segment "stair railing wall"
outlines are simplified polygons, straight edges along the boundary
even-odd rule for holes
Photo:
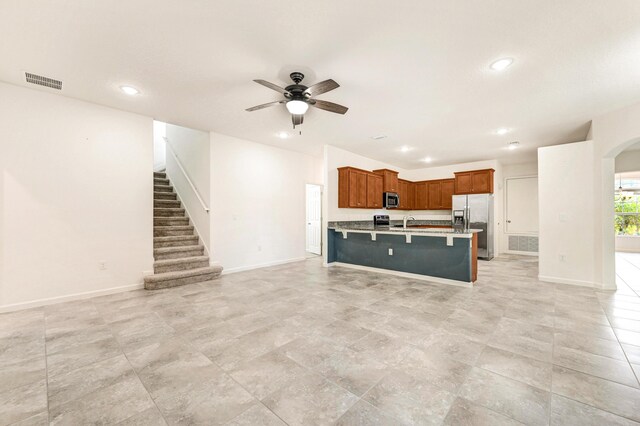
[[[187,172],[169,139],[165,137],[167,149],[166,166],[166,172],[182,204],[202,243],[205,247],[207,254],[210,255],[209,245],[210,229],[209,207],[205,202],[199,191]]]

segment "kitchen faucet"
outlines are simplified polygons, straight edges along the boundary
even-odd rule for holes
[[[415,218],[411,216],[404,216],[403,219],[403,229],[406,229],[407,227],[407,222],[410,220],[415,220]]]

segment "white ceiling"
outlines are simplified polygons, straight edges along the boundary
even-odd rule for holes
[[[401,0],[250,1],[246,0],[140,0],[114,1],[58,0],[0,0],[0,80],[25,86],[24,70],[64,80],[64,95],[147,115],[156,119],[319,155],[323,144],[331,144],[408,169],[426,166],[419,159],[430,156],[434,165],[498,158],[511,163],[535,158],[535,147],[584,140],[592,117],[640,100],[640,0],[561,0]],[[282,141],[274,135],[292,127],[284,106],[248,113],[244,108],[278,99],[280,95],[251,81],[258,78],[286,86],[289,72],[304,71],[308,85],[331,77],[343,86],[318,98],[349,106],[346,116],[310,109],[301,134]],[[515,57],[515,63],[502,74],[489,70],[489,63],[502,57]],[[130,98],[117,89],[125,83],[140,88],[143,94]],[[511,152],[504,148],[509,140],[519,140],[521,148]],[[504,137],[493,134],[500,126],[514,129]],[[385,134],[387,138],[376,142],[370,136]],[[408,153],[399,152],[403,144],[412,148]]]

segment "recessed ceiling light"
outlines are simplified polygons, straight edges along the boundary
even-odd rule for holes
[[[421,160],[426,163],[430,163],[432,160],[432,158],[430,157],[426,157],[423,159]]]
[[[282,139],[287,139],[289,136],[290,135],[286,132],[282,131],[282,132],[277,133],[277,137],[281,138]]]
[[[120,88],[125,94],[132,95],[136,95],[140,93],[139,90],[133,87],[129,86],[121,86]]]
[[[407,152],[411,150],[411,148],[407,146],[403,146],[400,148],[401,152]]]
[[[499,129],[494,132],[498,135],[503,135],[507,134],[510,130],[511,129],[505,128],[501,128]]]
[[[493,62],[490,66],[490,68],[496,71],[502,71],[509,67],[513,62],[513,58],[503,58]]]
[[[508,149],[511,150],[517,149],[519,145],[519,141],[513,141],[508,143]]]

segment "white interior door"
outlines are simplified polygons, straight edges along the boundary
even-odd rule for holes
[[[308,184],[306,186],[306,251],[320,255],[321,251],[321,186]]]
[[[538,181],[537,177],[523,177],[521,178],[510,178],[506,180],[506,234],[538,234]]]

